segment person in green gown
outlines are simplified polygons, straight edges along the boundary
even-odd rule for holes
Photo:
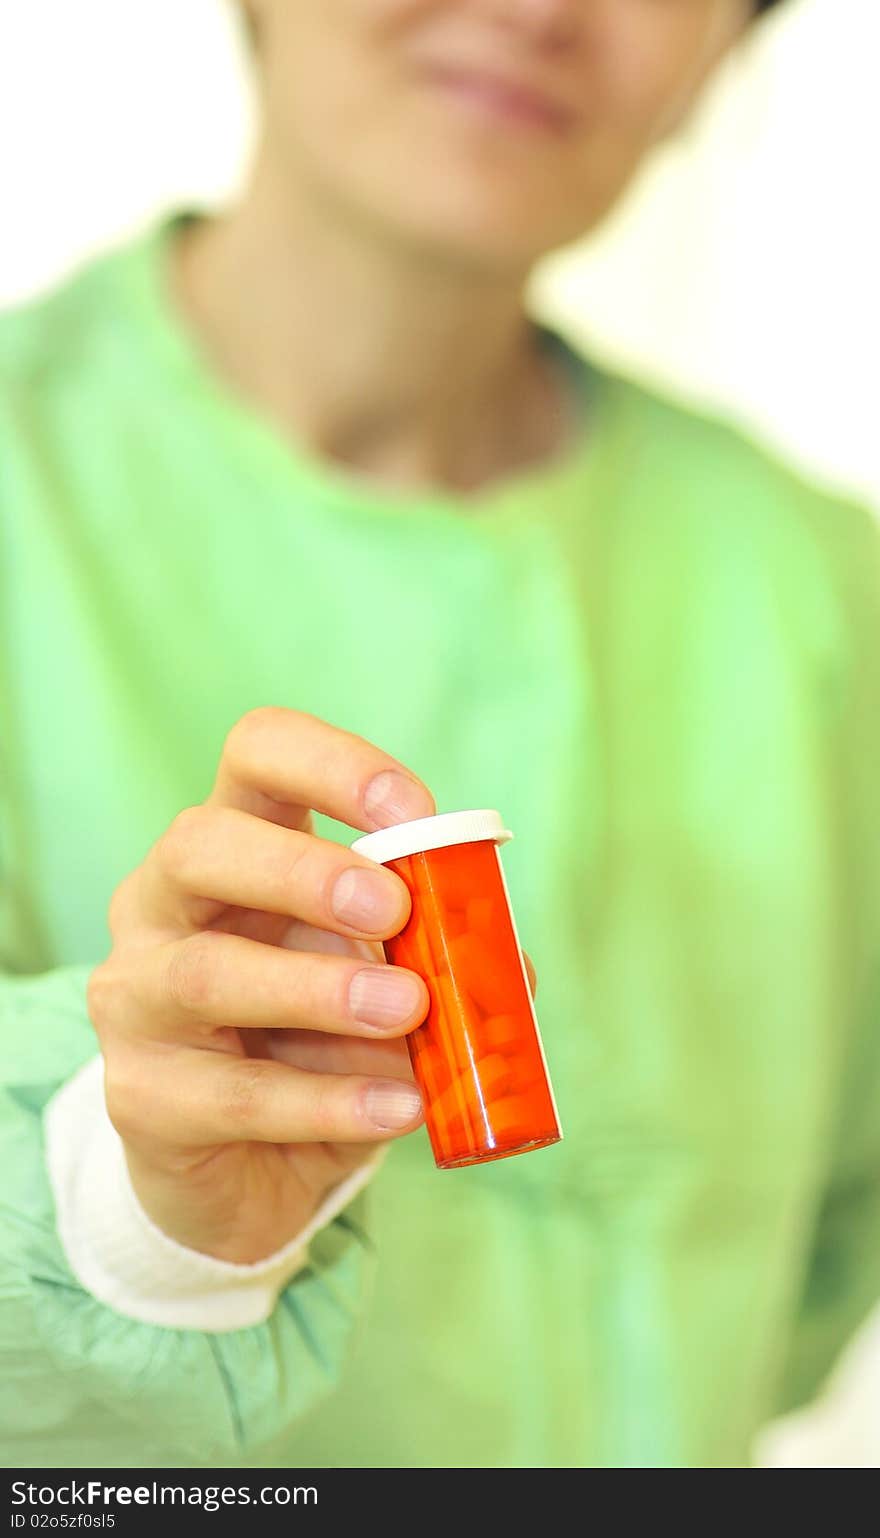
[[[523,295],[536,260],[600,222],[655,144],[676,130],[714,66],[756,18],[743,0],[247,0],[265,126],[247,187],[223,213],[184,212],[0,323],[0,997],[4,1192],[0,1212],[0,1370],[3,1461],[21,1466],[704,1467],[748,1465],[756,1432],[774,1413],[811,1395],[880,1290],[880,643],[877,534],[869,516],[809,486],[744,436],[586,360],[529,316]],[[397,876],[348,851],[355,834],[441,811],[497,806],[517,837],[503,856],[520,932],[538,975],[537,1008],[566,1138],[550,1150],[450,1173],[434,1170],[404,1043],[429,1004],[423,980],[384,962],[380,945],[406,922],[409,897]]]

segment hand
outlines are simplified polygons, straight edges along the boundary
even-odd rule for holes
[[[431,793],[407,768],[366,741],[305,714],[265,707],[242,717],[228,736],[209,800],[180,813],[139,867],[120,884],[110,903],[111,954],[89,977],[88,1008],[104,1054],[107,1109],[124,1145],[133,1187],[145,1211],[164,1232],[186,1246],[228,1261],[252,1263],[277,1250],[303,1228],[326,1193],[365,1159],[371,1148],[415,1129],[423,1117],[403,1037],[428,1013],[428,989],[414,973],[385,964],[380,942],[402,929],[411,910],[408,889],[394,873],[312,832],[311,808],[364,832],[436,812]]]

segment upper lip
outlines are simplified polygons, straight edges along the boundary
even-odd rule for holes
[[[524,110],[534,112],[560,127],[570,127],[577,117],[575,106],[555,92],[533,82],[503,72],[495,68],[438,60],[425,60],[424,65],[427,72],[438,79],[481,87],[507,97],[515,104],[519,104]]]

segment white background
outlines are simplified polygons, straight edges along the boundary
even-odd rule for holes
[[[880,201],[878,197],[880,0],[791,0],[738,51],[682,139],[658,155],[616,218],[586,248],[550,265],[535,287],[538,303],[596,350],[698,399],[719,403],[816,476],[880,507],[880,437],[876,375],[880,356]],[[171,204],[219,200],[234,187],[246,161],[254,121],[230,6],[223,0],[0,0],[0,304],[16,302],[58,278],[104,244],[125,237]],[[772,1433],[763,1453],[769,1463],[880,1467],[880,1316],[823,1408]]]

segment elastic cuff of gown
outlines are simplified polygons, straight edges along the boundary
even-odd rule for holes
[[[122,1143],[107,1114],[104,1096],[103,1058],[99,1056],[79,1070],[48,1102],[44,1115],[48,1171],[55,1201],[58,1232],[71,1270],[82,1286],[101,1302],[132,1319],[168,1328],[226,1332],[260,1324],[269,1317],[283,1288],[308,1262],[308,1242],[340,1213],[368,1183],[387,1153],[387,1145],[379,1145],[359,1168],[331,1190],[303,1231],[272,1255],[250,1266],[223,1261],[187,1248],[163,1233],[143,1211],[132,1188]]]

